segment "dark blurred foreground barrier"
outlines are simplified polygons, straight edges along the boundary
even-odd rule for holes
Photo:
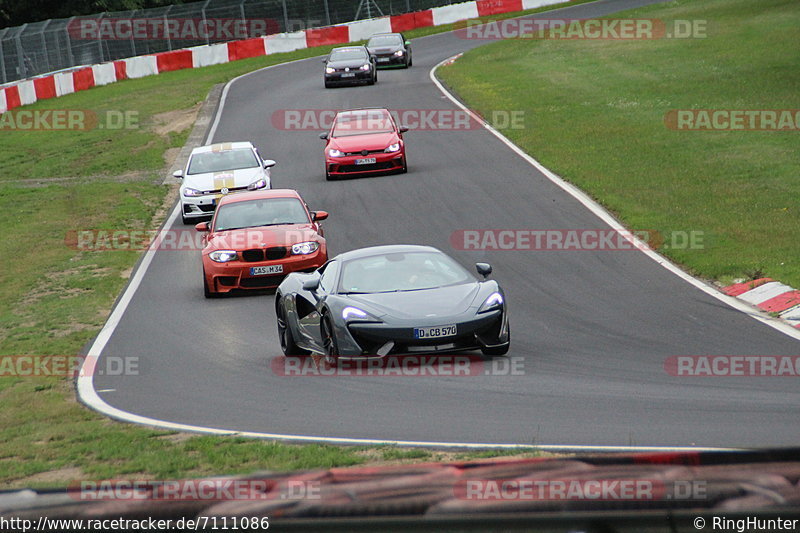
[[[157,519],[199,523],[198,530],[236,526],[240,530],[263,530],[265,526],[277,531],[516,531],[605,533],[616,532],[763,531],[800,531],[800,448],[753,451],[616,454],[551,458],[495,459],[464,462],[345,468],[287,473],[263,472],[243,476],[188,480],[79,480],[60,490],[0,492],[0,522],[7,531],[22,531],[8,527],[24,519],[38,524],[38,519]]]

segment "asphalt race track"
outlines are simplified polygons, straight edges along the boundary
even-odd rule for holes
[[[102,355],[139,358],[139,375],[94,377],[94,386],[102,400],[122,411],[175,423],[248,432],[374,440],[579,446],[754,447],[797,445],[800,390],[795,377],[673,377],[663,369],[666,358],[677,355],[798,355],[799,342],[706,294],[637,251],[455,251],[449,243],[452,232],[464,229],[590,229],[608,226],[484,129],[453,131],[411,131],[406,134],[409,174],[325,182],[319,130],[282,131],[272,126],[272,114],[287,109],[380,106],[395,109],[455,109],[428,78],[430,69],[445,58],[487,42],[441,34],[414,40],[414,66],[409,70],[381,71],[376,86],[324,90],[320,59],[311,59],[253,73],[230,85],[213,141],[250,140],[279,165],[273,169],[274,187],[297,188],[312,207],[332,213],[324,224],[331,254],[369,245],[396,243],[430,244],[447,251],[467,265],[487,260],[508,294],[512,331],[511,357],[524,358],[523,375],[456,377],[283,377],[272,371],[269,361],[281,355],[276,331],[273,295],[264,294],[209,300],[203,298],[199,251],[158,251]],[[592,17],[655,2],[644,0],[601,1],[540,15],[544,17]]]

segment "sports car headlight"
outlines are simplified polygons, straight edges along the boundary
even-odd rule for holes
[[[305,255],[313,253],[317,251],[319,247],[319,243],[312,241],[298,243],[293,245],[291,249],[293,255]]]
[[[201,196],[204,194],[200,191],[192,188],[187,188],[183,190],[183,195],[187,197],[196,197]]]
[[[209,258],[213,261],[220,263],[226,263],[238,259],[237,251],[232,250],[218,250],[210,253]]]
[[[383,151],[387,153],[395,152],[399,151],[400,147],[400,146],[399,142],[390,145]]]
[[[360,67],[359,66],[359,70],[364,71],[369,71],[371,67],[369,63],[365,64]]]
[[[401,57],[404,55],[404,51],[402,50],[398,50],[392,54],[396,57]]]
[[[253,182],[248,185],[248,190],[255,190],[265,188],[267,185],[267,181],[263,178],[261,178]]]
[[[328,153],[330,157],[340,157],[344,156],[344,152],[341,151],[337,149],[329,149]]]
[[[333,74],[335,71],[335,69],[331,67],[326,67],[325,72],[327,74]]]
[[[346,321],[357,321],[380,322],[380,320],[368,313],[356,307],[349,306],[342,309],[342,318]]]
[[[482,313],[501,308],[503,304],[504,300],[502,295],[498,292],[494,292],[485,300],[479,309],[477,313]]]

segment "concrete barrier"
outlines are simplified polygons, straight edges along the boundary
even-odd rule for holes
[[[222,44],[205,45],[191,48],[192,56],[192,68],[198,68],[217,64],[226,63],[229,61],[227,42]]]
[[[478,17],[478,9],[475,1],[444,6],[431,9],[433,17],[433,25],[438,26],[452,23],[458,21]]]

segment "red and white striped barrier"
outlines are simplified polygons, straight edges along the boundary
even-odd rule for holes
[[[723,288],[723,292],[753,305],[766,312],[777,313],[779,317],[785,320],[795,327],[800,329],[800,291],[796,290],[791,287],[768,278],[761,278],[756,280],[734,284]]]
[[[475,0],[433,8],[428,10],[353,22],[339,25],[216,44],[195,47],[150,55],[134,57],[23,81],[0,89],[0,114],[17,107],[33,103],[39,100],[57,97],[126,79],[133,79],[186,68],[198,68],[241,59],[297,50],[316,46],[340,44],[364,40],[374,33],[385,32],[402,32],[417,28],[447,24],[476,17],[517,11],[560,3],[565,0]]]

